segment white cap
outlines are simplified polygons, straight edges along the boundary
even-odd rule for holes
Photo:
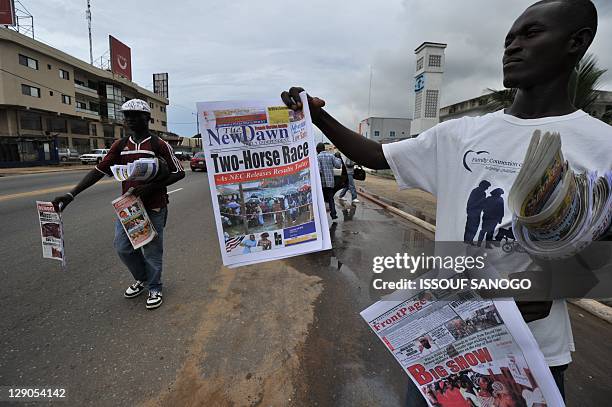
[[[137,111],[150,113],[151,112],[150,107],[148,103],[140,99],[131,99],[126,102],[121,106],[121,110],[122,112],[129,111]]]

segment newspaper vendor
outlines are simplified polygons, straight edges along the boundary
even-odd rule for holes
[[[110,169],[112,165],[129,163],[141,158],[157,157],[163,159],[167,165],[169,173],[166,177],[157,177],[152,182],[132,181],[122,182],[123,194],[133,187],[132,193],[141,198],[158,236],[140,249],[134,250],[127,235],[118,219],[116,221],[114,245],[121,260],[132,274],[136,281],[127,288],[124,294],[125,298],[134,298],[139,295],[147,288],[149,293],[146,303],[146,309],[153,309],[162,305],[162,284],[161,280],[163,249],[163,231],[166,223],[168,198],[166,187],[182,179],[185,175],[181,164],[176,158],[170,145],[159,137],[149,133],[150,108],[147,102],[137,99],[132,99],[121,105],[127,127],[133,132],[131,136],[115,141],[104,159],[75,186],[71,192],[55,198],[53,204],[62,211],[81,192],[98,182],[104,175],[112,176]]]
[[[511,215],[505,202],[501,221],[493,225],[481,225],[480,219],[470,218],[470,196],[477,186],[487,185],[486,197],[492,196],[491,191],[509,191],[518,173],[534,130],[559,132],[563,140],[564,152],[572,168],[597,170],[600,174],[612,168],[612,128],[573,106],[568,88],[572,73],[594,39],[598,24],[596,8],[590,0],[542,0],[528,7],[514,23],[505,38],[503,60],[504,87],[517,89],[516,97],[509,108],[479,117],[466,117],[441,123],[414,138],[382,145],[346,128],[322,108],[326,104],[321,98],[309,97],[309,106],[314,124],[348,157],[357,163],[373,169],[392,169],[400,188],[420,188],[437,196],[437,220],[436,241],[470,241],[481,232],[490,237],[511,229]],[[566,303],[562,299],[551,303],[519,304],[519,308],[532,331],[562,393],[564,372],[570,362],[574,345]],[[300,109],[299,88],[292,88],[281,95],[287,105],[296,110]],[[476,152],[483,152],[488,158],[487,166],[477,159]],[[497,193],[494,199],[502,203],[505,196]]]

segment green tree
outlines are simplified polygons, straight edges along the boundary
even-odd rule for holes
[[[583,58],[577,65],[570,79],[569,88],[569,92],[572,103],[577,108],[587,111],[592,107],[598,96],[598,90],[601,84],[601,78],[608,70],[598,67],[598,59],[592,54],[587,54]],[[488,108],[494,111],[509,107],[512,103],[516,95],[517,89],[508,89],[498,90],[487,88],[490,92],[489,99],[487,104]]]

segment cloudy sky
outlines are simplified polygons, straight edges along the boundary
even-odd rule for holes
[[[442,106],[482,94],[486,88],[501,88],[501,56],[504,36],[515,19],[533,0],[384,0],[315,0],[294,2],[277,0],[184,0],[178,1],[92,0],[94,58],[108,50],[108,33],[113,35],[132,48],[134,82],[151,89],[153,72],[168,72],[170,85],[169,129],[187,137],[195,134],[195,118],[192,113],[197,101],[265,98],[274,97],[290,86],[298,85],[326,100],[330,112],[352,129],[367,115],[370,65],[373,73],[371,116],[411,117],[413,100],[414,49],[424,41],[447,42],[445,84],[442,94]],[[37,38],[78,58],[89,61],[89,54],[85,16],[86,0],[21,0],[35,17]],[[612,38],[612,0],[596,0],[600,16],[600,30],[590,51],[599,56],[601,67],[612,68],[609,38]],[[604,88],[612,91],[612,72],[604,77]]]

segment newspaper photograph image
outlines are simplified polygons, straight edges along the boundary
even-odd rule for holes
[[[379,301],[363,311],[361,315],[419,389],[430,407],[460,406],[553,407],[564,406],[563,400],[535,340],[513,302],[483,300],[473,291],[424,291],[412,293],[402,300]]]
[[[153,240],[157,235],[154,227],[140,198],[133,195],[129,191],[112,202],[113,208],[125,231],[134,249],[138,249]]]
[[[223,263],[227,266],[238,266],[287,257],[331,248],[327,220],[320,182],[314,139],[308,110],[297,112],[288,109],[279,101],[208,102],[196,104],[201,118],[201,130],[214,212]]]
[[[39,217],[40,229],[42,242],[43,258],[48,258],[61,261],[64,266],[65,264],[63,226],[60,214],[56,210],[51,202],[37,201],[36,204]]]

